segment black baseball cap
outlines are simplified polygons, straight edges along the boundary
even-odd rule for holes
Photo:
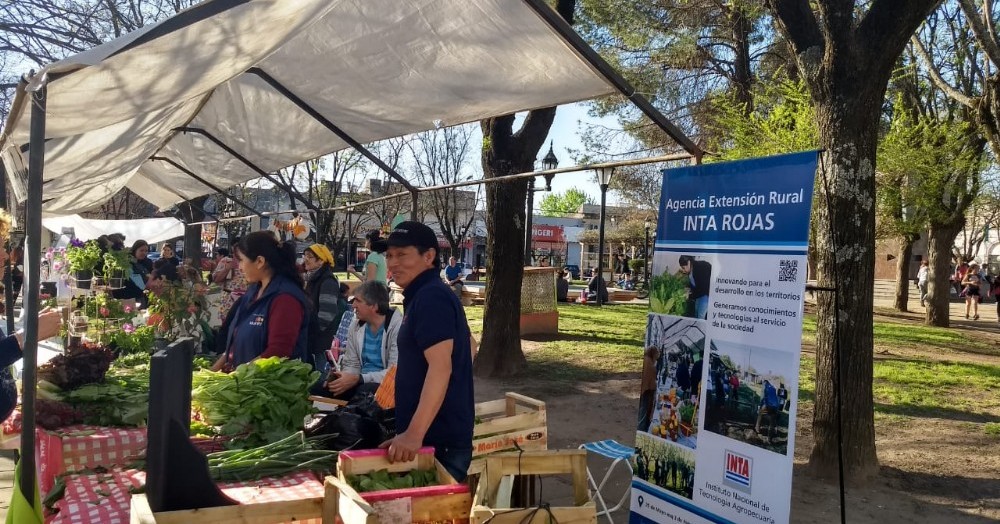
[[[438,249],[438,244],[437,237],[433,230],[425,224],[414,221],[404,221],[397,225],[395,229],[390,233],[387,239],[387,245],[391,247],[406,247],[411,246],[424,249],[431,248]]]

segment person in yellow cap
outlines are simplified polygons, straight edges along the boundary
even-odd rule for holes
[[[330,348],[337,329],[342,311],[338,302],[340,295],[340,285],[332,270],[334,259],[329,249],[323,244],[313,244],[303,252],[303,263],[308,273],[305,284],[305,291],[310,303],[311,320],[309,326],[308,348],[318,371],[325,372],[328,364],[325,353]]]

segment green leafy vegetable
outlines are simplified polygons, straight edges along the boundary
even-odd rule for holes
[[[128,368],[122,367],[116,362],[102,383],[89,384],[65,393],[66,401],[83,414],[84,423],[105,426],[143,426],[148,418],[149,386],[149,364],[139,364]]]
[[[686,313],[689,282],[688,277],[681,275],[664,274],[652,277],[650,289],[650,306],[653,312],[658,313],[682,316]]]
[[[215,481],[239,481],[256,480],[264,477],[285,475],[299,471],[314,471],[322,473],[331,473],[335,465],[338,452],[318,448],[322,441],[331,437],[326,435],[319,437],[306,438],[302,432],[298,432],[276,442],[252,449],[222,451],[206,455],[211,476]]]
[[[349,483],[358,493],[365,492],[395,489],[418,488],[438,485],[436,470],[413,470],[403,473],[390,473],[385,468],[367,474],[353,475],[348,478]]]
[[[302,428],[306,417],[315,411],[308,399],[308,388],[320,378],[310,365],[297,360],[288,360],[272,357],[240,365],[231,373],[227,374],[203,369],[195,372],[193,378],[192,404],[206,424],[218,426],[220,435],[232,437],[227,445],[234,448],[254,447],[279,441]]]

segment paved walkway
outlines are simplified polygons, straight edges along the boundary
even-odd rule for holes
[[[0,522],[5,520],[12,493],[14,481],[14,451],[10,450],[2,450],[0,453]]]

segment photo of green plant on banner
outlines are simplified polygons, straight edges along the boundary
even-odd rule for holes
[[[665,271],[663,274],[651,277],[650,294],[649,298],[651,311],[655,313],[682,316],[689,316],[689,303],[688,299],[691,285],[688,275],[682,273],[674,274]]]

